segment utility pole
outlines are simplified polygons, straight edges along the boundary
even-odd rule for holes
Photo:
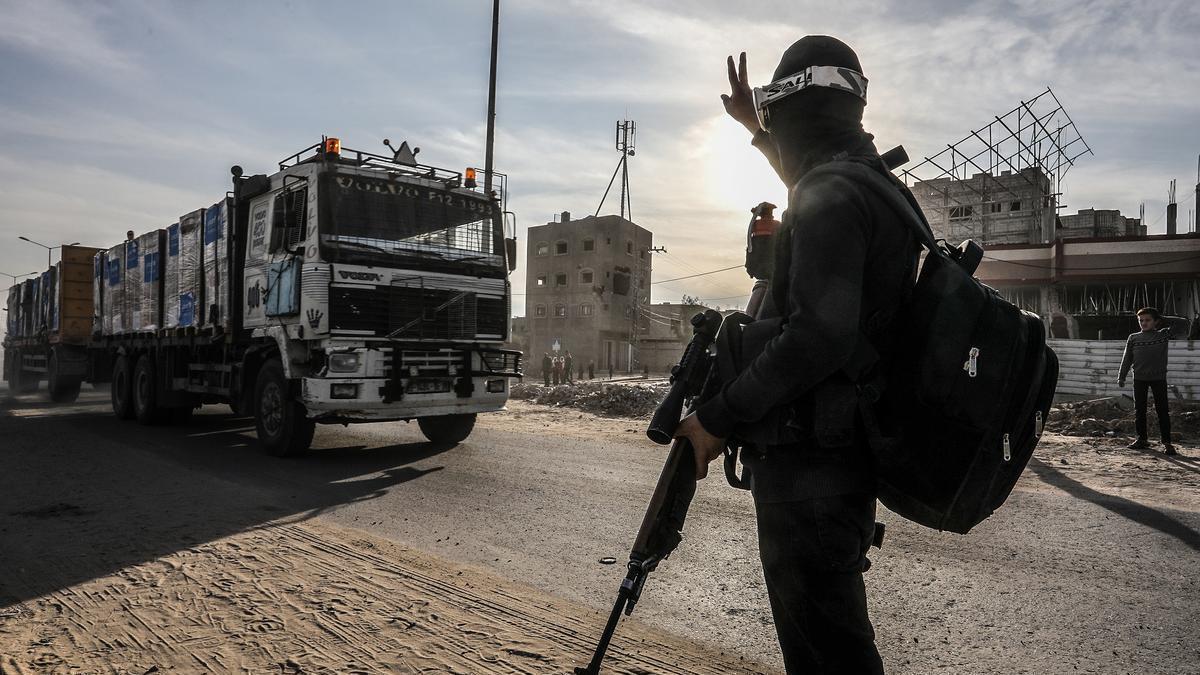
[[[485,195],[491,196],[493,181],[493,158],[497,67],[498,47],[498,26],[500,6],[500,0],[494,0],[493,7],[489,84],[488,112],[487,116],[484,179],[484,191]]]
[[[639,249],[639,256],[634,262],[634,272],[632,280],[633,302],[631,314],[630,339],[629,372],[632,373],[634,369],[634,363],[638,355],[639,325],[642,297],[642,253],[667,253],[666,247],[649,247]],[[646,279],[647,294],[649,293],[650,279]]]

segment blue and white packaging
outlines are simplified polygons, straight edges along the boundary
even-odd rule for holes
[[[178,243],[176,300],[178,304],[177,327],[199,327],[203,321],[203,255],[202,240],[204,225],[204,209],[199,209],[180,217]]]
[[[179,296],[179,268],[180,240],[179,223],[173,223],[166,228],[165,243],[165,250],[162,257],[163,303],[162,321],[165,328],[175,328],[179,326],[180,313]]]
[[[136,241],[139,258],[138,283],[139,302],[138,315],[134,322],[136,331],[156,331],[162,327],[162,294],[163,290],[162,257],[165,235],[165,230],[155,230],[137,237]]]
[[[125,287],[124,283],[126,268],[125,260],[126,250],[126,244],[122,243],[109,249],[105,257],[106,263],[104,318],[102,329],[105,335],[118,335],[126,331],[125,312]]]
[[[225,328],[229,328],[230,293],[231,285],[229,277],[230,271],[228,263],[229,223],[231,210],[229,199],[223,199],[205,210],[203,244],[204,288],[204,325]]]

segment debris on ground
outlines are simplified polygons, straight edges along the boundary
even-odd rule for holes
[[[1136,434],[1134,402],[1130,397],[1120,396],[1059,403],[1051,407],[1046,426],[1047,430],[1071,436],[1132,436]],[[1172,436],[1200,434],[1200,402],[1171,400],[1169,404],[1172,430]],[[1152,435],[1157,433],[1157,419],[1152,399],[1148,405],[1147,426]]]
[[[598,415],[639,418],[650,416],[666,394],[670,385],[665,381],[651,382],[630,382],[614,383],[589,381],[562,385],[547,386],[531,383],[517,383],[511,387],[510,398],[528,400],[536,404],[574,408]]]

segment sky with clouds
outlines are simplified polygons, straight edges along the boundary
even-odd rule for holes
[[[556,212],[593,213],[616,164],[612,126],[621,117],[638,121],[637,154],[630,163],[633,216],[668,252],[655,258],[656,280],[739,264],[748,208],[764,199],[784,204],[786,191],[720,106],[726,55],[747,50],[752,84],[765,84],[784,48],[805,33],[833,34],[855,47],[871,82],[865,124],[882,150],[903,143],[914,158],[932,154],[1051,86],[1093,150],[1068,174],[1062,202],[1069,208],[1116,208],[1134,217],[1144,201],[1150,233],[1162,233],[1168,182],[1179,178],[1181,230],[1188,227],[1200,142],[1200,5],[1190,0],[1144,2],[1023,0],[968,2],[937,0],[813,2],[502,0],[496,167],[510,177],[509,204],[521,229],[549,221]],[[422,147],[421,161],[454,169],[483,163],[491,3],[486,0],[359,2],[81,2],[0,0],[0,272],[20,273],[42,268],[45,251],[16,238],[110,246],[129,229],[146,232],[214,200],[228,189],[231,164],[259,173],[326,134],[340,136],[345,146],[377,151],[384,136]],[[742,271],[654,285],[654,301],[677,301],[684,293],[733,305],[748,286]],[[524,267],[513,276],[515,293],[524,292]]]

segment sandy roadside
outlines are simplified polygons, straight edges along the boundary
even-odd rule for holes
[[[308,520],[303,523],[275,523],[193,547],[0,609],[0,673],[89,672],[120,673],[189,672],[363,673],[565,673],[590,652],[605,616],[499,579],[479,569],[453,564],[357,531]],[[633,619],[621,625],[605,672],[622,673],[763,673],[763,668],[662,633]],[[67,517],[71,514],[44,513],[33,517]]]

